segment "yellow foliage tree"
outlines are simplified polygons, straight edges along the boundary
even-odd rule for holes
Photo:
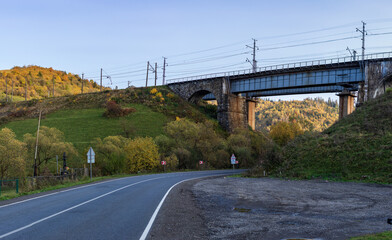
[[[297,136],[303,134],[303,130],[302,130],[300,125],[296,122],[289,122],[291,123],[285,122],[279,122],[271,126],[271,129],[269,135],[275,142],[281,146],[282,146],[286,145],[289,141],[293,139]]]
[[[126,155],[128,168],[129,172],[133,172],[134,173],[140,171],[148,170],[152,170],[159,166],[159,158],[158,147],[155,143],[152,138],[148,137],[143,138],[139,137],[129,141],[125,148]]]
[[[7,128],[3,128],[0,132],[0,179],[11,178],[24,177],[25,163],[24,159],[25,155],[25,145],[21,142],[16,139],[15,133],[11,130]]]

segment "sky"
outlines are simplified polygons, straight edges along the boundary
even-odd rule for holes
[[[247,59],[252,59],[252,49],[253,39],[257,40],[256,58],[258,66],[266,66],[305,61],[350,56],[347,47],[361,53],[361,35],[355,28],[362,28],[362,21],[366,22],[367,35],[365,39],[366,53],[387,52],[392,51],[392,18],[390,12],[392,1],[388,0],[295,0],[266,0],[168,0],[164,1],[152,0],[135,1],[129,0],[0,0],[0,69],[9,69],[15,66],[37,65],[78,74],[84,73],[85,78],[99,81],[101,67],[105,77],[103,82],[104,86],[124,88],[129,84],[136,86],[145,86],[147,61],[154,67],[157,61],[158,84],[162,84],[163,57],[167,57],[166,80],[203,74],[252,68]],[[154,75],[150,70],[148,85],[154,84]],[[305,96],[288,96],[280,99],[297,99]],[[329,98],[335,94],[315,95]]]

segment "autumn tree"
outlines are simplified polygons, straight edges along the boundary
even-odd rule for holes
[[[77,155],[77,152],[72,143],[65,142],[64,134],[59,130],[55,128],[50,128],[45,126],[41,126],[39,133],[38,146],[36,163],[39,176],[41,165],[46,164],[51,160],[55,159],[56,155],[62,156],[65,151],[69,159]],[[33,166],[34,162],[36,141],[36,134],[33,135],[29,133],[24,135],[24,140],[23,140],[27,147],[27,151],[29,162],[29,166]]]
[[[122,173],[126,173],[126,156],[124,151],[124,147],[126,146],[128,140],[121,136],[109,136],[103,139],[103,140],[99,138],[95,139],[93,144],[96,154],[96,166],[100,168],[103,175],[108,175]]]
[[[24,143],[17,140],[14,132],[8,128],[4,128],[0,130],[0,179],[22,177],[24,176],[25,164],[24,158],[25,156],[25,147]]]
[[[152,170],[159,166],[159,158],[158,147],[155,143],[152,138],[148,137],[142,138],[143,137],[138,137],[134,139],[129,141],[125,147],[125,150],[127,162],[127,167],[128,171],[134,173],[139,171]]]
[[[300,125],[296,122],[279,122],[272,126],[271,125],[271,130],[269,134],[269,135],[275,142],[281,146],[282,146],[286,145],[289,141],[293,139],[297,136],[303,134],[303,131]]]

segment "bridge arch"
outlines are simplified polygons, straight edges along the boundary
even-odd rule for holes
[[[230,79],[223,77],[207,79],[200,81],[192,81],[175,83],[171,83],[168,85],[171,90],[187,101],[194,103],[198,103],[206,94],[211,93],[213,94],[217,102],[217,119],[223,128],[229,131],[233,131],[236,127],[244,128],[248,127],[248,111],[246,98],[230,93]]]

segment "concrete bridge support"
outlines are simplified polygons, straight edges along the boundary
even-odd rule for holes
[[[194,103],[196,103],[202,99],[202,97],[208,93],[213,93],[218,103],[217,118],[221,126],[226,130],[231,132],[238,128],[248,128],[248,123],[254,130],[255,124],[255,110],[256,102],[247,98],[230,93],[230,83],[228,79],[224,78],[217,78],[215,79],[210,79],[202,81],[193,81],[177,83],[173,83],[168,85],[171,90],[187,101]]]
[[[354,111],[354,99],[356,96],[350,92],[348,91],[337,94],[339,97],[339,119],[341,119],[346,116],[350,114]]]

